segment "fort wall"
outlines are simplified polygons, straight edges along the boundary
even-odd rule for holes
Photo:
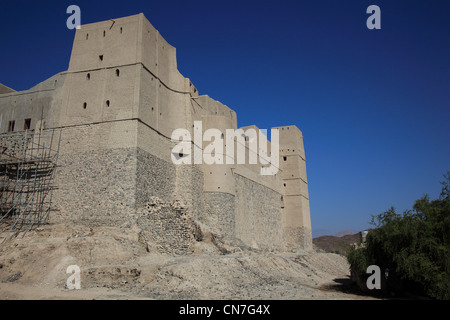
[[[7,132],[9,121],[15,120],[20,131],[24,119],[31,119],[32,129],[39,128],[42,117],[44,127],[62,127],[59,161],[54,183],[59,187],[53,194],[54,205],[59,210],[50,216],[52,222],[64,221],[108,225],[128,225],[134,221],[151,237],[158,240],[163,253],[185,254],[191,252],[190,242],[197,223],[224,241],[261,249],[276,250],[311,248],[311,228],[305,158],[302,132],[294,126],[280,127],[280,151],[279,171],[276,175],[264,176],[260,174],[261,163],[249,164],[251,153],[255,137],[245,136],[247,130],[252,129],[258,134],[259,130],[256,126],[242,127],[244,135],[234,142],[235,155],[242,145],[246,153],[245,164],[207,164],[175,165],[171,159],[171,151],[177,143],[170,139],[173,129],[186,128],[194,138],[194,121],[202,121],[202,133],[212,127],[226,134],[226,129],[237,130],[237,115],[231,108],[205,95],[200,95],[191,81],[180,74],[177,68],[176,49],[164,40],[143,14],[84,25],[76,33],[68,71],[59,74],[26,91],[18,92],[7,91],[0,95],[0,132]],[[223,152],[216,155],[226,163],[226,138],[222,137]],[[258,142],[268,144],[266,159],[271,158],[271,144],[266,138]],[[181,244],[179,250],[171,250],[178,240]],[[204,140],[201,147],[206,148],[210,142]],[[161,205],[161,215],[153,209]],[[167,238],[158,234],[167,230]]]

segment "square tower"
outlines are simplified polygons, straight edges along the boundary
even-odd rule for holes
[[[283,196],[283,226],[286,243],[289,249],[295,249],[299,248],[308,249],[312,249],[312,238],[309,199],[304,145],[302,132],[294,125],[274,128],[279,130],[280,150],[279,149],[280,159],[280,166],[284,193]]]

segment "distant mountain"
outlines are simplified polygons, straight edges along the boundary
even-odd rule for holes
[[[334,232],[330,231],[332,230],[324,229],[313,229],[312,232],[312,237],[315,238],[326,235],[334,235]]]
[[[343,230],[345,231],[341,231],[336,234],[337,237],[342,237],[346,235],[353,235],[354,233],[353,231],[349,230]]]
[[[331,252],[340,254],[345,255],[348,248],[355,243],[360,244],[361,242],[361,234],[359,231],[358,233],[354,233],[341,236],[321,236],[313,239],[314,246],[327,252]]]

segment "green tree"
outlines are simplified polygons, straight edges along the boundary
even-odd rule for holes
[[[390,290],[397,291],[403,290],[426,294],[437,299],[450,299],[450,172],[446,172],[445,179],[442,183],[442,189],[439,199],[431,200],[428,195],[416,200],[412,210],[408,210],[401,214],[396,213],[395,209],[391,208],[385,212],[372,217],[371,223],[375,228],[371,229],[367,237],[365,247],[353,249],[348,253],[348,258],[352,271],[362,276],[369,265],[376,264],[383,270],[389,269],[389,275],[386,282]]]

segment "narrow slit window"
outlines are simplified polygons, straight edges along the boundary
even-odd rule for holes
[[[120,33],[122,34],[123,30],[122,26],[120,29]]]
[[[30,130],[31,128],[31,119],[29,118],[30,119],[25,119],[24,122],[24,130]]]
[[[9,121],[8,126],[8,132],[13,132],[14,130],[15,125],[15,121]]]
[[[108,100],[106,100],[106,106],[109,107],[110,105],[110,101]]]
[[[88,32],[86,35],[86,40],[88,40],[89,36]]]
[[[101,61],[103,61],[103,55],[99,55],[100,62]]]
[[[120,75],[120,71],[121,70],[117,69],[115,71],[117,77],[121,76]]]
[[[90,81],[90,73],[87,73],[86,77],[88,81],[89,79]]]
[[[86,109],[87,108],[87,104],[85,101],[83,104],[83,109]]]

